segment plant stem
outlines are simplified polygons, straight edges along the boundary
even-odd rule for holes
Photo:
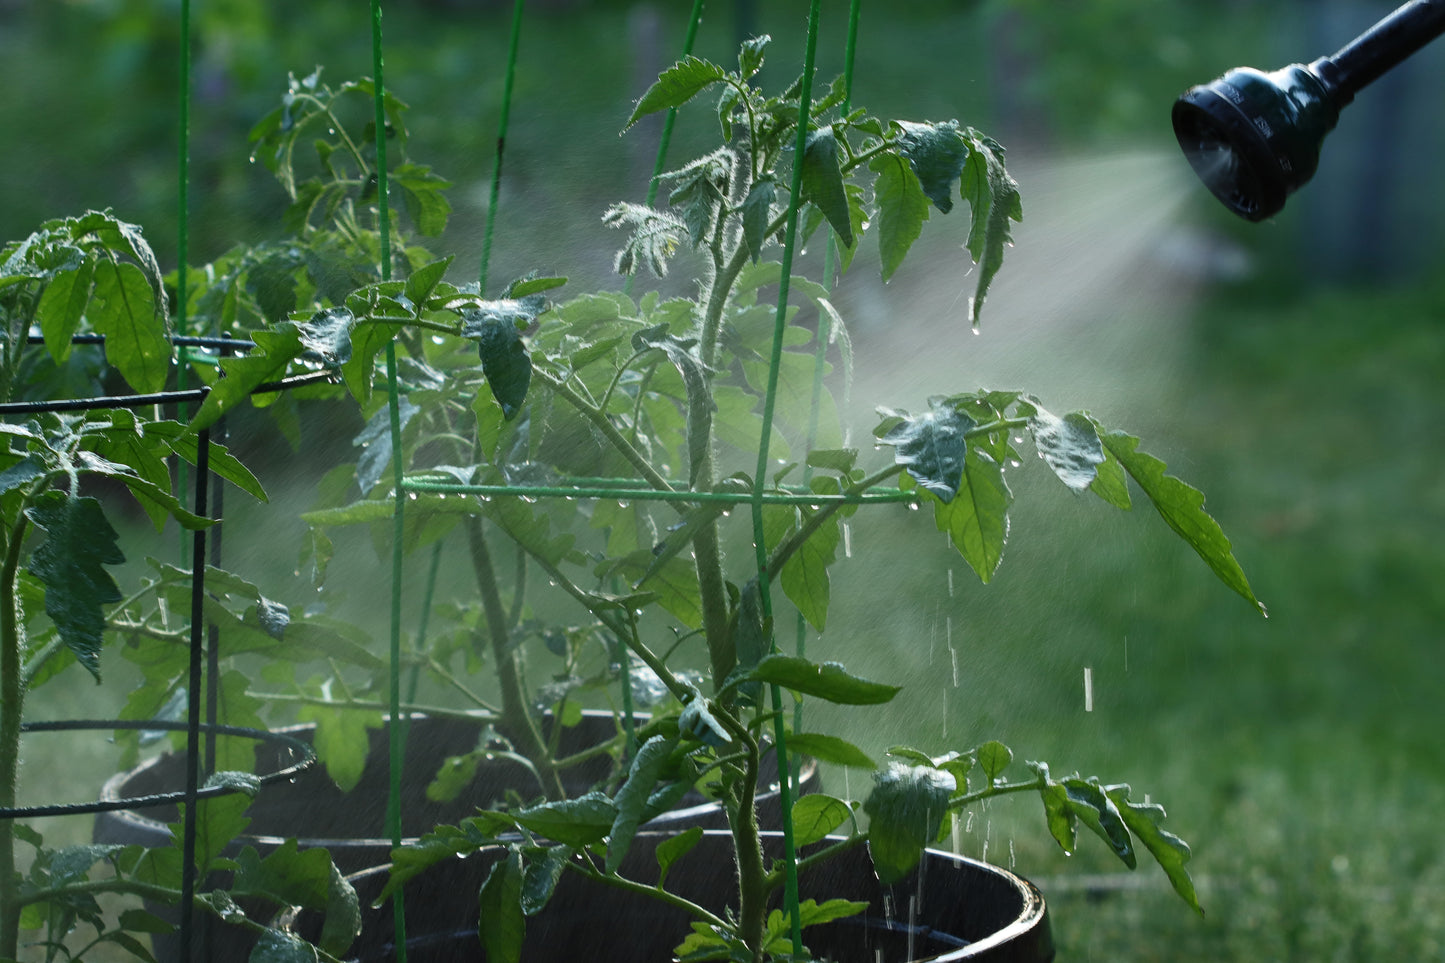
[[[521,753],[534,761],[549,797],[562,800],[566,794],[533,715],[529,710],[527,696],[521,677],[517,651],[510,643],[511,633],[506,610],[500,597],[495,573],[480,517],[468,514],[464,521],[470,554],[491,641],[492,653],[502,697],[501,720],[510,737],[516,740]]]
[[[23,711],[24,688],[21,673],[22,630],[16,584],[27,521],[22,511],[8,533],[3,565],[0,569],[0,807],[12,808],[16,805],[21,726]],[[18,951],[20,905],[15,853],[14,824],[12,820],[0,821],[0,959],[16,959]]]
[[[286,703],[321,706],[329,708],[354,710],[372,713],[389,711],[389,705],[380,701],[360,700],[341,701],[324,697],[282,693],[270,693],[247,690],[246,696],[272,703]],[[461,710],[422,704],[404,703],[398,707],[403,713],[424,715],[436,718],[449,718],[463,720],[490,721],[488,717],[480,715],[470,710]],[[499,711],[492,707],[483,705],[484,710],[500,716]]]
[[[563,865],[596,882],[601,883],[630,892],[647,896],[678,908],[720,930],[726,930],[728,926],[727,922],[696,903],[659,887],[640,883],[615,874],[606,874],[599,872],[588,863],[573,860]]]

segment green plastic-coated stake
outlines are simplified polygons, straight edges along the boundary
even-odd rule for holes
[[[806,439],[806,450],[811,451],[816,447],[827,350],[831,339],[831,320],[827,312],[820,310],[818,317],[810,413]],[[844,97],[839,112],[845,117],[851,112],[851,94],[861,0],[851,0],[844,69]],[[837,236],[829,229],[824,265],[824,289],[831,293],[836,279],[836,269],[839,258]],[[800,659],[806,656],[807,621],[800,611],[796,618],[795,652]],[[802,730],[803,714],[803,700],[795,699],[793,724],[795,733]],[[800,770],[800,760],[794,760],[790,775],[795,791]],[[813,477],[813,468],[805,461],[803,472],[803,483],[806,487]]]
[[[645,201],[646,206],[651,207],[655,201],[669,148],[677,114],[677,108],[673,107],[667,111],[664,122],[654,166]],[[704,0],[694,0],[685,38],[682,55],[685,59],[693,50],[704,7]],[[623,293],[630,296],[635,277],[634,272],[628,274],[624,281]]]
[[[394,455],[393,460],[394,495],[390,632],[389,710],[391,723],[389,731],[390,780],[386,818],[387,829],[394,847],[401,845],[400,790],[405,748],[400,707],[401,590],[402,586],[405,493],[401,485],[403,470],[400,455],[402,450],[395,342],[389,342],[386,348],[386,364],[390,429]],[[378,220],[381,259],[380,272],[383,281],[391,279],[390,219],[382,42],[382,12],[380,0],[371,0],[371,9]],[[396,961],[406,963],[406,936],[403,894],[399,890],[393,897]]]
[[[778,298],[770,360],[752,505],[752,517],[759,578],[759,599],[764,625],[771,625],[772,609],[767,547],[764,533],[762,489],[767,476],[770,442],[786,324],[791,272],[797,236],[804,156],[811,117],[811,97],[821,0],[812,0],[810,5],[804,66],[799,89],[799,117],[790,190]],[[798,897],[797,865],[792,818],[792,791],[786,747],[786,726],[783,720],[781,688],[774,683],[769,689],[774,713],[774,730],[779,778],[785,853],[785,907],[790,916],[794,956],[803,955]]]
[[[485,296],[488,279],[489,265],[492,244],[506,136],[508,127],[524,4],[524,0],[515,0],[509,43],[509,47],[496,144],[493,172],[489,190],[489,197],[479,273],[479,286],[481,294]]]

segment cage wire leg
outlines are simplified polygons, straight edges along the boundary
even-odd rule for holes
[[[806,434],[806,451],[816,448],[827,352],[833,336],[832,319],[827,311],[821,309],[818,314],[809,421]],[[839,112],[845,117],[851,113],[851,94],[861,0],[850,0],[850,7],[844,66],[844,96]],[[824,261],[824,289],[831,294],[835,283],[839,257],[836,234],[829,230]],[[796,616],[795,654],[800,658],[806,657],[807,620],[800,610]],[[804,700],[795,696],[793,720],[793,732],[802,731]],[[780,774],[780,779],[790,779],[795,793],[799,784],[801,759],[795,758],[786,777]],[[805,458],[803,469],[803,487],[808,488],[813,476],[813,468]],[[844,409],[847,400],[845,387]]]
[[[761,437],[751,502],[751,509],[758,576],[760,607],[764,626],[771,626],[773,618],[767,548],[764,529],[762,490],[768,469],[770,438],[773,423],[786,324],[792,264],[797,240],[803,165],[795,162],[792,173],[786,222],[782,265],[761,431]],[[801,923],[798,908],[797,860],[791,809],[793,793],[790,783],[781,687],[774,683],[770,688],[779,779],[785,853],[785,905],[791,919],[791,936],[795,956],[802,957]],[[799,115],[794,157],[802,158],[806,150],[821,0],[810,0],[805,54],[799,94]],[[776,639],[770,639],[770,648],[776,648]]]

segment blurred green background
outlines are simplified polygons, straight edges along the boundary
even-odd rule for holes
[[[1030,804],[995,805],[959,830],[960,850],[1017,868],[1044,887],[1064,960],[1438,960],[1445,945],[1445,860],[1437,818],[1445,803],[1445,674],[1438,659],[1445,616],[1445,328],[1445,201],[1436,163],[1445,145],[1445,45],[1427,49],[1358,97],[1328,141],[1318,177],[1270,224],[1236,223],[1189,176],[1167,124],[1173,97],[1239,63],[1269,68],[1331,52],[1390,9],[1390,3],[1143,0],[864,3],[853,100],[882,116],[963,120],[1003,140],[1023,192],[1025,216],[975,338],[966,325],[965,221],[930,223],[915,255],[885,288],[866,249],[836,292],[859,357],[851,408],[863,439],[873,404],[919,405],[928,393],[988,386],[1026,388],[1056,411],[1082,407],[1128,431],[1204,492],[1271,616],[1266,622],[1228,592],[1144,506],[1126,516],[1063,492],[1032,464],[1009,476],[1018,496],[1008,552],[995,583],[980,587],[923,515],[860,514],[851,525],[855,559],[838,563],[829,633],[808,648],[907,689],[887,710],[813,711],[873,751],[904,740],[939,751],[999,737],[1023,757],[1128,781],[1170,810],[1169,828],[1191,841],[1205,919],[1190,915],[1156,869],[1127,874],[1098,845],[1064,858]],[[106,206],[143,226],[167,270],[176,262],[176,0],[6,0],[0,4],[0,120],[8,169],[0,182],[0,238],[22,238],[43,219]],[[680,50],[688,2],[528,2],[491,273],[502,280],[535,268],[571,275],[574,293],[607,282],[614,242],[597,219],[608,202],[642,198],[655,147],[655,126],[617,137],[632,101]],[[191,261],[277,234],[284,197],[261,168],[248,162],[247,129],[278,100],[288,70],[338,81],[371,72],[365,3],[196,0]],[[438,248],[457,252],[460,279],[475,276],[496,130],[511,3],[415,0],[386,4],[388,84],[411,105],[412,154],[454,181],[452,226]],[[317,467],[264,436],[238,430],[235,447],[261,464],[274,509],[235,505],[227,559],[285,596],[302,530],[285,512],[306,506]],[[775,39],[763,83],[785,85],[801,63],[802,1],[709,2],[697,53],[727,63],[740,36],[767,31]],[[92,740],[28,763],[29,794],[75,800],[89,794],[108,750]],[[114,680],[98,691],[77,675],[34,694],[33,717],[93,715],[124,700],[124,668],[115,660]],[[845,4],[826,3],[820,70],[828,77],[842,68]],[[683,114],[671,156],[680,163],[710,141],[715,123],[701,110]],[[1093,711],[1084,711],[1084,669],[1093,675]]]

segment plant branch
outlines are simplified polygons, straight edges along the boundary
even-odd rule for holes
[[[650,897],[682,910],[714,927],[724,930],[728,928],[727,922],[696,903],[660,887],[640,883],[615,874],[602,873],[584,860],[571,860],[563,865],[594,881],[633,893]]]
[[[19,745],[23,715],[24,688],[21,671],[22,627],[16,585],[27,524],[26,517],[21,510],[7,535],[4,562],[0,569],[0,642],[0,807],[14,808],[17,796]],[[18,951],[20,907],[13,820],[5,820],[0,826],[0,959],[16,959]]]

